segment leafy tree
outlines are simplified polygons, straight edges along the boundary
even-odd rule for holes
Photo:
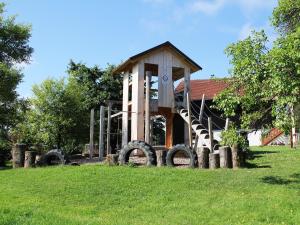
[[[288,132],[294,125],[291,118],[293,109],[298,103],[300,99],[300,37],[299,8],[299,0],[295,1],[287,0],[279,0],[279,5],[273,12],[272,21],[276,28],[281,32],[281,36],[276,40],[271,49],[267,49],[267,38],[264,32],[254,32],[250,37],[229,46],[226,51],[232,65],[230,83],[230,88],[216,97],[215,100],[219,109],[223,109],[226,116],[234,116],[237,112],[239,108],[242,112],[241,117],[243,128],[257,128],[263,124],[270,124],[270,122],[277,127],[281,128]],[[271,118],[274,120],[267,120]]]
[[[272,23],[275,28],[284,35],[290,33],[295,32],[299,26],[300,22],[300,1],[298,0],[279,0],[278,3],[278,7],[275,8],[273,12]]]
[[[67,152],[71,152],[78,149],[77,148],[81,143],[85,143],[87,138],[83,135],[88,128],[87,114],[82,104],[83,98],[78,87],[71,83],[66,84],[63,80],[53,80],[49,79],[44,81],[41,85],[35,85],[33,88],[33,92],[34,96],[31,99],[31,109],[27,111],[23,122],[18,124],[17,128],[14,130],[18,139],[26,143],[33,144],[38,144],[42,143],[47,145],[49,149],[55,147],[61,149],[62,148]]]
[[[22,101],[17,99],[18,96],[16,90],[17,86],[21,81],[23,76],[20,70],[15,66],[21,63],[28,63],[33,50],[29,45],[29,39],[31,35],[31,29],[30,25],[18,24],[15,21],[15,16],[4,17],[4,3],[0,3],[0,150],[4,149],[8,150],[10,144],[9,131],[13,125],[17,122],[18,117],[17,114],[19,106],[23,104]]]
[[[70,80],[72,80],[78,84],[81,88],[82,92],[85,97],[83,102],[86,108],[89,109],[95,108],[101,104],[104,104],[105,100],[120,100],[122,95],[122,77],[118,75],[113,75],[113,71],[116,66],[110,65],[104,70],[101,69],[97,66],[89,67],[85,64],[81,63],[76,63],[71,60],[68,67],[68,72],[70,76]]]

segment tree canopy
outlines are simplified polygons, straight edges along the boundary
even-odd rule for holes
[[[29,40],[31,36],[31,26],[23,24],[19,24],[15,22],[15,16],[5,17],[4,12],[5,7],[4,3],[0,3],[0,150],[7,149],[9,146],[9,135],[8,133],[11,127],[17,123],[18,115],[18,107],[25,104],[18,97],[16,90],[17,86],[21,82],[23,75],[20,69],[16,66],[21,63],[29,63],[33,49],[29,45]]]
[[[295,1],[287,0],[280,0],[278,7],[274,9],[273,15],[271,19],[274,25],[281,33],[271,48],[267,48],[268,39],[264,31],[258,32],[254,32],[247,38],[236,43],[229,45],[225,51],[229,58],[232,66],[229,79],[230,87],[215,98],[216,103],[218,108],[224,110],[225,116],[235,116],[240,109],[241,113],[241,122],[243,128],[257,128],[263,124],[275,126],[283,129],[287,132],[293,126],[291,117],[293,108],[299,103],[300,99],[300,39],[299,0]]]

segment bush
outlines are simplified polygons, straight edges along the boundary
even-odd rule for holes
[[[226,131],[222,131],[221,136],[222,139],[221,144],[223,145],[232,147],[233,145],[237,145],[240,149],[247,150],[249,146],[249,144],[245,137],[240,134],[237,130],[236,127],[232,126],[227,130]]]

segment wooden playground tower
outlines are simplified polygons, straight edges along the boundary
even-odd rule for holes
[[[193,168],[198,166],[201,168],[229,168],[231,164],[231,149],[225,146],[220,147],[219,142],[213,138],[212,124],[211,117],[207,117],[208,123],[207,129],[202,123],[205,101],[205,96],[202,97],[202,102],[197,119],[193,114],[191,110],[190,89],[190,78],[191,74],[202,69],[200,66],[168,41],[162,44],[131,57],[114,70],[114,74],[122,74],[123,78],[123,90],[122,111],[112,115],[110,113],[111,106],[108,107],[107,156],[108,162],[113,161],[121,165],[129,163],[130,154],[135,150],[141,150],[144,154],[146,158],[146,166],[162,165],[175,166],[174,159],[175,155],[179,152],[183,152],[189,159],[189,167]],[[122,115],[122,148],[115,154],[110,154],[110,143],[109,139],[110,129],[110,118],[118,115]],[[152,146],[151,135],[151,116],[156,116],[158,115],[163,116],[166,120],[165,127],[166,135],[165,146]],[[185,122],[184,135],[184,143],[173,146],[173,121],[175,113],[179,114]],[[103,105],[100,111],[100,129],[99,152],[103,145],[103,122]],[[175,93],[174,86],[174,82],[183,78],[184,82],[184,93]],[[157,81],[156,99],[151,97],[153,92],[152,79]],[[226,120],[225,130],[228,126],[229,120]]]
[[[166,120],[166,148],[171,148],[173,145],[173,121],[174,113],[177,113],[174,91],[174,82],[180,79],[184,78],[184,84],[183,107],[189,109],[188,105],[190,88],[190,78],[191,74],[202,69],[199,65],[192,60],[172,44],[169,41],[131,57],[123,63],[115,70],[115,74],[123,74],[122,128],[122,146],[124,146],[130,141],[139,140],[151,144],[150,138],[151,134],[150,126],[150,117],[156,115],[162,115]],[[190,123],[186,123],[185,134],[185,143],[191,146],[192,142],[191,137],[192,128]],[[157,99],[151,99],[150,94],[152,90],[151,81],[155,76],[157,80]],[[129,140],[129,117],[131,120],[131,134]],[[188,116],[190,122],[191,118]]]

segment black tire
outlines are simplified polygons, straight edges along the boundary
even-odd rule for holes
[[[56,158],[58,159],[60,165],[61,163],[62,165],[66,163],[65,157],[64,156],[60,150],[56,149],[52,150],[51,150],[45,154],[42,158],[42,164],[45,165],[52,165],[51,163],[51,159]]]
[[[124,165],[128,163],[130,154],[133,150],[138,149],[142,151],[146,157],[146,166],[154,166],[157,164],[157,160],[156,155],[154,148],[150,145],[142,141],[132,141],[130,142],[122,148],[119,154],[119,163],[120,165]]]
[[[191,168],[195,168],[197,164],[197,155],[195,151],[194,151],[189,147],[183,144],[179,144],[173,147],[167,152],[166,161],[167,166],[175,167],[173,166],[175,166],[174,162],[174,158],[177,152],[182,151],[183,151],[190,160],[189,167]]]

